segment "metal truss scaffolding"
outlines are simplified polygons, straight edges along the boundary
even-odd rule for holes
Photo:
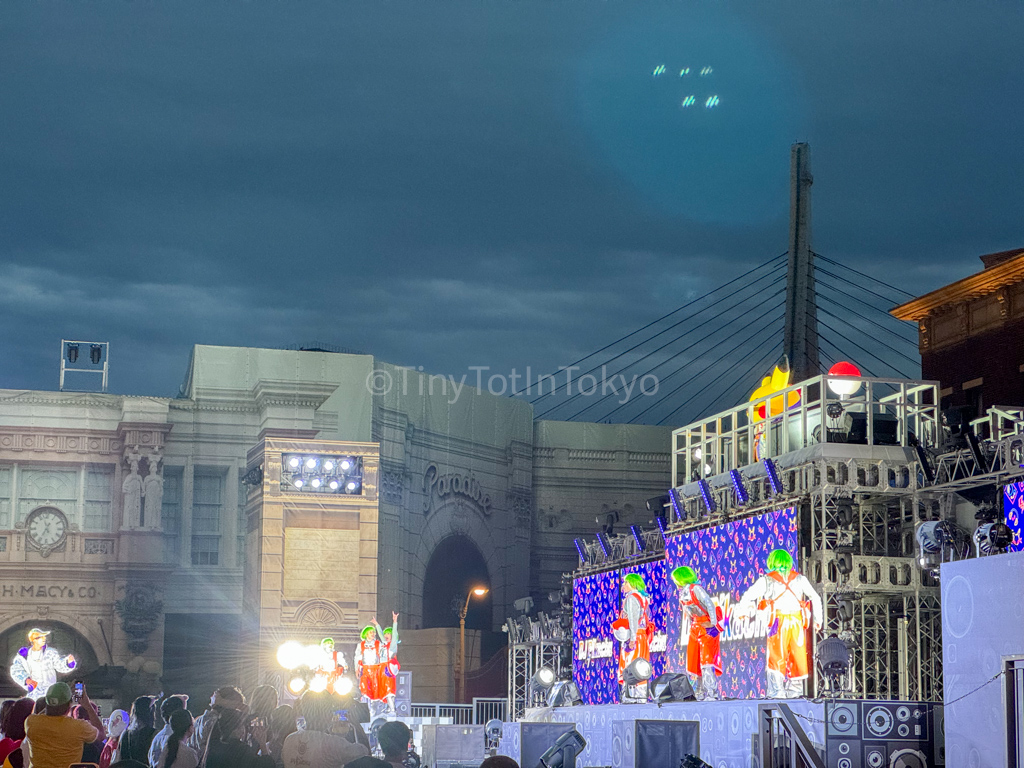
[[[531,681],[538,670],[546,666],[554,671],[556,680],[571,677],[571,665],[564,669],[565,650],[570,647],[568,639],[562,636],[557,623],[552,622],[542,615],[541,622],[526,616],[508,619],[504,627],[509,635],[508,692],[508,718],[514,722],[520,720],[527,708],[544,703],[534,699]]]

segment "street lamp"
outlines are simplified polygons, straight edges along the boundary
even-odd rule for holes
[[[463,702],[465,694],[465,623],[470,601],[474,597],[482,597],[488,593],[487,587],[478,586],[471,589],[467,595],[465,602],[459,613],[460,621],[460,648],[457,662],[458,678],[458,702]]]

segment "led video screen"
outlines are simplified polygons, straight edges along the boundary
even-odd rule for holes
[[[573,677],[585,704],[606,704],[618,701],[617,682],[617,654],[611,626],[618,616],[620,601],[620,574],[617,570],[586,576],[575,580],[573,587]]]
[[[1005,486],[1003,493],[1005,523],[1013,533],[1013,542],[1009,551],[1024,551],[1024,483],[1013,483]]]
[[[666,574],[681,565],[691,566],[697,573],[700,581],[725,615],[726,627],[721,639],[721,658],[723,674],[719,681],[721,695],[730,698],[762,698],[766,696],[766,646],[768,627],[764,614],[739,619],[732,616],[734,606],[750,586],[765,572],[768,554],[775,549],[783,549],[793,555],[795,567],[799,569],[797,519],[793,507],[754,517],[671,537],[666,545]],[[685,671],[687,638],[680,636],[681,612],[679,602],[670,595],[667,600],[667,671]]]

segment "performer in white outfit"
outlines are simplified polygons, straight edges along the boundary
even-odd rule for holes
[[[13,659],[9,674],[18,685],[26,689],[28,698],[37,700],[45,696],[47,689],[56,682],[58,673],[66,674],[75,668],[76,662],[73,655],[62,656],[57,650],[47,647],[46,638],[50,633],[34,627],[27,635],[31,646],[21,648]]]
[[[736,608],[735,617],[752,616],[756,612],[766,612],[769,629],[767,641],[767,698],[798,698],[804,695],[803,682],[808,676],[810,660],[808,650],[808,628],[813,625],[814,631],[820,631],[823,621],[822,601],[807,578],[793,569],[793,557],[786,550],[777,549],[770,553],[767,562],[768,573],[762,576],[745,592]]]

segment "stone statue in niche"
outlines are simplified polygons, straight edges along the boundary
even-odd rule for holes
[[[141,523],[143,482],[139,474],[139,460],[135,458],[129,458],[130,472],[125,476],[122,484],[123,500],[123,525],[130,527],[137,527]]]
[[[149,472],[144,481],[144,504],[142,522],[143,527],[155,527],[159,526],[164,481],[162,475],[161,468],[156,459],[151,459],[149,463]]]

